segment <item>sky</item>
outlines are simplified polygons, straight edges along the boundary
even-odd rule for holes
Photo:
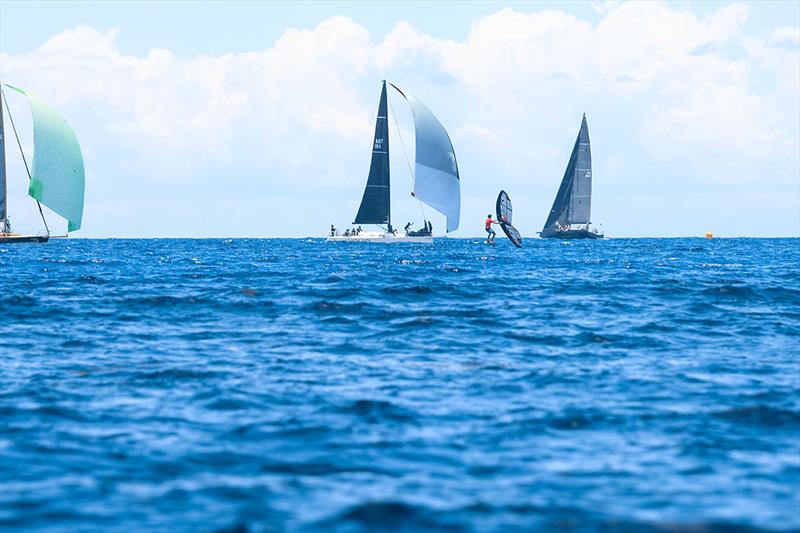
[[[735,236],[800,236],[800,2],[291,2],[48,2],[0,0],[0,80],[33,91],[67,118],[81,142],[86,168],[86,198],[83,226],[73,237],[323,237],[332,222],[342,229],[354,218],[367,179],[381,80],[388,79],[427,105],[451,135],[461,176],[461,227],[452,237],[478,236],[501,188],[509,192],[514,205],[514,223],[525,237],[540,232],[562,177],[584,113],[589,124],[593,165],[592,221],[610,237]],[[420,223],[424,214],[410,194],[414,146],[413,119],[401,96],[391,94],[392,217],[395,224]],[[7,145],[11,218],[17,230],[38,229],[36,206],[25,197],[26,177],[18,148]],[[23,96],[5,91],[28,158],[33,150],[30,112]],[[424,212],[441,236],[445,219],[428,207]],[[52,213],[48,219],[57,232],[67,225]]]

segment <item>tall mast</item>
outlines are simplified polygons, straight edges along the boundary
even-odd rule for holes
[[[0,100],[0,233],[8,231],[7,196],[7,182],[5,156],[5,143],[3,113],[3,104]]]
[[[386,201],[387,203],[387,229],[392,232],[391,217],[391,204],[390,165],[389,142],[388,117],[388,96],[386,90],[386,79],[382,80],[382,89],[381,100],[379,106],[379,120],[381,120],[381,113],[384,126],[384,132],[385,138],[383,143],[385,148],[386,155],[385,164],[387,195]]]
[[[385,165],[386,183],[387,191],[386,195],[387,213],[387,229],[392,232],[391,217],[391,196],[390,165],[389,142],[388,115],[388,97],[386,89],[386,79],[382,81],[382,87],[381,100],[379,105],[378,122],[382,119],[383,125],[383,133],[384,137],[383,144],[385,151]]]

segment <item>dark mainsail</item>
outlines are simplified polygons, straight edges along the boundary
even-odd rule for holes
[[[384,80],[382,89],[376,123],[371,164],[367,183],[361,203],[353,224],[386,224],[390,222],[390,180],[387,102],[386,82]]]
[[[586,119],[584,114],[578,135],[566,170],[552,207],[544,227],[543,233],[555,226],[556,222],[562,226],[567,226],[571,224],[586,224],[590,223],[591,201],[591,185],[592,180],[590,143]]]

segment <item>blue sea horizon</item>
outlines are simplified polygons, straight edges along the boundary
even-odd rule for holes
[[[797,531],[800,521],[800,238],[669,238],[563,242],[528,238],[518,250],[499,234],[495,248],[478,238],[438,239],[431,245],[380,245],[326,242],[322,239],[66,239],[42,245],[0,245],[0,527],[4,531],[684,531]]]

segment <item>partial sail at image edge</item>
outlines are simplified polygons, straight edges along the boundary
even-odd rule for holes
[[[74,132],[65,119],[43,101],[28,91],[10,85],[6,86],[27,97],[32,109],[34,133],[34,150],[29,195],[68,221],[68,231],[76,231],[81,227],[84,202],[85,178],[83,158],[78,140]]]

